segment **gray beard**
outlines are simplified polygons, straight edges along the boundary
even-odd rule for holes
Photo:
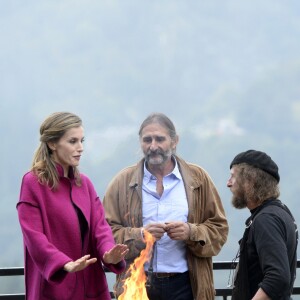
[[[151,156],[151,152],[148,152],[145,156],[145,160],[151,165],[161,165],[167,161],[172,155],[172,150],[170,150],[165,152],[159,151],[155,152],[159,155],[159,158],[152,158]]]

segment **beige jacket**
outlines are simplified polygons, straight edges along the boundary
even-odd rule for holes
[[[220,198],[216,189],[211,179],[205,170],[198,166],[188,163],[176,156],[179,169],[183,179],[189,206],[188,223],[191,229],[190,238],[186,243],[187,249],[187,257],[191,282],[195,300],[213,300],[215,296],[213,278],[212,257],[218,254],[226,241],[228,233],[228,225]],[[128,167],[119,172],[112,180],[107,189],[103,202],[106,213],[106,218],[112,229],[116,242],[127,244],[130,250],[126,257],[127,269],[145,246],[141,236],[142,218],[142,185],[144,160],[142,160],[136,165]],[[122,292],[122,282],[125,277],[125,272],[117,276],[117,282],[115,286],[115,292],[117,296]]]

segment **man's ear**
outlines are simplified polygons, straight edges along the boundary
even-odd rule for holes
[[[178,144],[179,140],[179,136],[177,134],[175,138],[173,141],[174,146],[174,150],[175,150]]]

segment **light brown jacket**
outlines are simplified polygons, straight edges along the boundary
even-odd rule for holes
[[[226,241],[228,233],[228,225],[220,198],[216,189],[211,179],[205,170],[196,165],[187,163],[175,155],[183,180],[189,205],[188,223],[191,229],[190,238],[186,243],[187,249],[187,258],[191,283],[195,300],[213,300],[215,296],[213,278],[212,257],[217,255]],[[126,257],[127,269],[129,266],[145,247],[141,234],[142,220],[142,187],[144,160],[141,160],[138,164],[125,168],[116,175],[110,183],[107,189],[103,202],[106,213],[106,218],[112,229],[116,242],[127,244],[130,250]],[[122,292],[122,282],[125,277],[125,272],[117,276],[117,282],[115,286],[115,292],[117,296]]]

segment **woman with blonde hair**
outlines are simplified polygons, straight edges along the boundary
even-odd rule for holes
[[[124,257],[128,250],[126,245],[120,244],[115,244],[110,227],[106,221],[103,207],[91,181],[87,176],[79,172],[78,167],[83,151],[84,131],[81,120],[77,115],[67,112],[58,112],[52,114],[44,120],[40,128],[40,144],[34,156],[31,170],[24,175],[22,181],[19,201],[17,205],[18,214],[24,241],[25,278],[26,300],[38,300],[50,299],[65,300],[69,299],[76,300],[92,299],[97,300],[111,300],[103,266],[117,274],[121,273],[125,267]]]

